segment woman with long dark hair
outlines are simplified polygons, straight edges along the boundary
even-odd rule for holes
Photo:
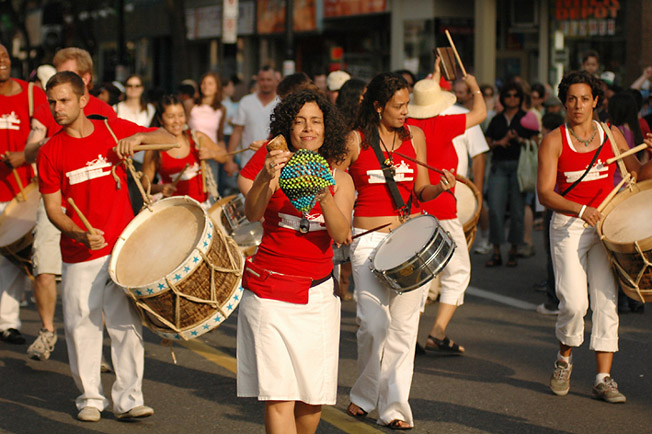
[[[295,432],[314,433],[319,423],[322,405],[334,405],[336,401],[339,345],[340,299],[334,294],[332,242],[345,243],[351,239],[350,223],[354,197],[354,187],[350,177],[344,170],[332,170],[335,187],[322,189],[316,196],[316,203],[306,216],[299,212],[279,187],[281,171],[293,153],[299,150],[315,151],[328,162],[342,161],[346,154],[345,129],[336,110],[321,93],[307,89],[289,94],[274,110],[270,126],[271,136],[282,135],[287,143],[288,151],[260,149],[242,170],[240,176],[246,178],[251,186],[246,195],[245,212],[250,222],[263,220],[263,237],[256,253],[246,264],[243,277],[244,293],[239,307],[237,341],[238,381],[238,397],[256,397],[265,403],[265,423],[267,433]]]
[[[351,402],[347,411],[351,416],[362,417],[376,408],[379,413],[378,423],[394,429],[410,429],[414,424],[408,400],[412,376],[420,307],[424,301],[423,292],[427,286],[401,294],[387,288],[370,270],[372,253],[388,234],[408,218],[419,214],[409,205],[417,201],[429,201],[455,184],[455,178],[449,173],[436,185],[430,185],[426,169],[396,154],[400,153],[426,162],[425,136],[420,128],[405,126],[410,98],[407,81],[400,75],[395,73],[381,73],[370,81],[361,104],[354,131],[349,135],[347,156],[340,167],[348,167],[358,194],[354,211],[353,234],[359,234],[385,224],[388,226],[358,237],[350,246],[357,305],[357,319],[360,326],[357,333],[359,377],[350,391]],[[383,169],[391,173],[405,207],[395,203],[389,191]],[[376,156],[374,149],[379,149],[385,161],[381,163]]]

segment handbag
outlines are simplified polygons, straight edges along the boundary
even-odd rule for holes
[[[538,163],[537,148],[537,142],[533,139],[527,139],[521,149],[518,162],[517,172],[517,176],[520,192],[534,192],[536,189],[537,167]]]

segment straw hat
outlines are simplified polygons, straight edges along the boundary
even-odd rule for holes
[[[417,82],[413,89],[413,99],[412,103],[408,104],[408,113],[410,118],[423,119],[433,117],[438,115],[444,110],[455,104],[456,100],[456,96],[449,92],[442,90],[438,83],[431,79],[425,79]]]

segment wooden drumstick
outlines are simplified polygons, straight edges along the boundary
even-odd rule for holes
[[[625,183],[629,181],[631,177],[631,173],[627,173],[626,175],[618,184],[605,198],[598,206],[596,209],[601,213],[607,205],[619,191]],[[584,226],[586,229],[589,225],[585,222]]]
[[[392,223],[386,223],[365,231],[361,233],[357,234],[352,237],[352,239],[356,239],[357,238],[365,235],[370,233],[384,228],[390,225]]]
[[[430,170],[440,174],[442,175],[444,174],[443,170],[434,167],[408,156],[398,152],[394,152],[394,154],[404,158]],[[456,173],[455,177],[457,182],[464,183],[462,184],[467,184],[467,181],[458,175]]]
[[[176,187],[176,186],[181,179],[184,173],[187,169],[189,167],[189,163],[186,163],[184,167],[181,172],[179,172],[177,176],[175,178],[172,183],[172,187]]]
[[[167,150],[181,147],[177,142],[173,144],[142,144],[134,146],[133,150],[134,152],[150,150]],[[117,151],[117,147],[114,147],[113,150],[115,152]]]
[[[78,216],[87,230],[91,235],[97,235],[97,233],[83,214],[76,205],[73,199],[72,198],[68,198],[68,202],[72,207],[75,212]]]
[[[245,148],[230,152],[226,153],[226,156],[231,156],[247,151],[251,149],[248,147],[246,148]]]
[[[27,199],[24,191],[24,187],[18,173],[16,169],[15,168],[11,170],[16,181],[20,191],[23,201],[26,201]]]
[[[617,156],[607,159],[606,164],[610,164],[623,158],[634,154],[647,148],[648,146],[647,144],[643,143],[627,151],[622,153]]]
[[[452,48],[456,58],[459,64],[463,74],[463,78],[467,76],[467,74],[461,59],[452,39],[452,38],[448,30],[446,28],[445,33],[446,35]]]

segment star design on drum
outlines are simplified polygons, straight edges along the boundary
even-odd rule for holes
[[[178,274],[175,274],[175,280],[178,280],[176,281],[180,280],[182,276]]]
[[[137,296],[141,296],[142,294],[140,290],[137,290],[135,291]]]
[[[186,266],[185,265],[184,270],[187,274],[190,270],[190,267]]]
[[[193,331],[192,330],[191,335],[196,336],[197,336],[198,332],[197,331]]]
[[[218,314],[215,318],[215,322],[219,322],[221,319],[219,315]]]
[[[230,305],[227,305],[227,308],[229,311],[233,309],[233,308],[232,304],[228,304]]]
[[[193,257],[193,262],[196,263],[200,260],[199,259],[198,257]]]
[[[206,324],[202,327],[206,330],[210,329],[209,328],[209,325],[207,324]]]
[[[149,288],[147,289],[147,293],[151,295],[152,293],[153,295],[154,289],[150,288]]]
[[[239,300],[239,296],[237,295],[236,294],[233,298],[234,301],[238,301]]]
[[[203,247],[208,247],[208,244],[205,240],[203,244],[205,246]]]
[[[163,283],[159,283],[158,286],[158,288],[162,290],[163,288],[164,290],[165,286]]]
[[[208,239],[211,239],[212,238],[212,234],[210,232],[208,235]]]

